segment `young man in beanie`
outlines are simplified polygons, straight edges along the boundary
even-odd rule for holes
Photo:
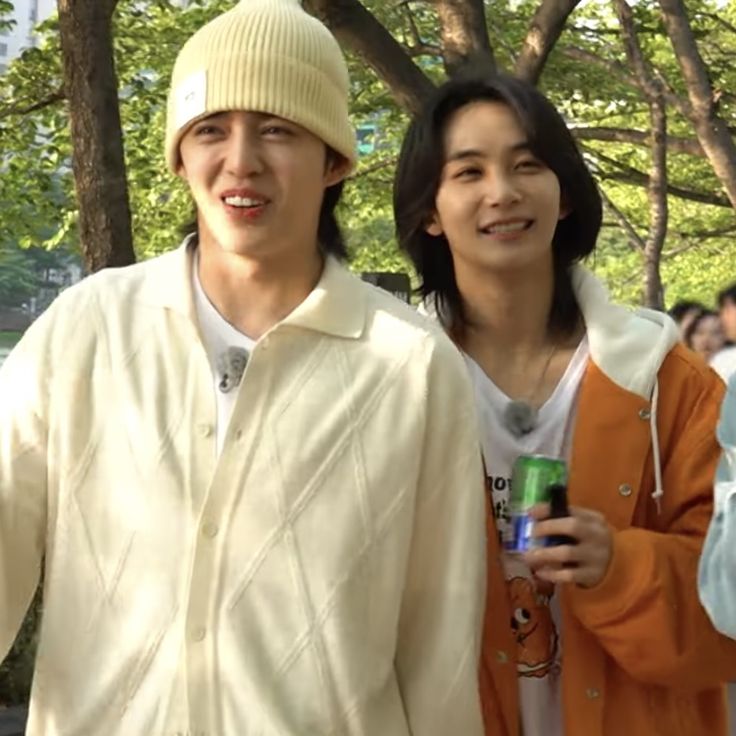
[[[333,37],[294,0],[245,0],[190,38],[174,66],[165,149],[170,167],[189,184],[198,212],[198,232],[175,251],[133,267],[99,273],[70,289],[33,325],[0,372],[0,647],[7,652],[44,567],[44,611],[28,729],[29,736],[410,736],[481,735],[476,678],[483,585],[483,490],[473,404],[460,356],[443,336],[403,304],[353,276],[338,262],[345,252],[332,211],[356,154],[347,114],[348,80],[344,61]]]

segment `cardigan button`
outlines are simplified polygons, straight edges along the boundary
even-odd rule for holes
[[[588,688],[585,693],[587,698],[591,700],[596,699],[600,697],[600,693],[598,689],[594,688]]]
[[[639,410],[638,415],[639,413],[639,418],[643,420],[647,420],[650,419],[651,415],[651,411],[647,408],[643,408]]]
[[[204,536],[210,539],[214,538],[218,535],[219,531],[219,527],[215,522],[211,521],[206,521],[202,526],[202,532]]]
[[[631,496],[632,492],[632,488],[630,484],[624,483],[619,486],[618,491],[621,496],[626,497]]]
[[[508,656],[505,651],[499,650],[496,653],[496,658],[499,663],[504,664],[508,662]]]

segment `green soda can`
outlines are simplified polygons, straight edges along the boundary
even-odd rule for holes
[[[520,455],[513,466],[509,508],[510,514],[510,525],[503,541],[504,550],[511,553],[520,553],[533,549],[547,546],[547,541],[543,538],[536,538],[532,536],[534,521],[529,515],[529,511],[534,504],[550,502],[550,488],[567,485],[567,468],[565,460],[537,455]]]

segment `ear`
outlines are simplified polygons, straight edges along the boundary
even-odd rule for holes
[[[570,215],[573,209],[569,204],[567,198],[564,194],[561,194],[560,201],[560,206],[559,210],[558,221],[563,220]]]
[[[430,235],[436,237],[443,235],[444,231],[442,226],[436,213],[433,213],[432,217],[429,220],[425,226],[425,231]]]
[[[350,171],[351,166],[349,161],[345,157],[338,155],[333,156],[331,154],[328,158],[325,170],[325,187],[329,187],[333,186],[346,178]]]
[[[176,168],[176,175],[185,181],[188,181],[187,173],[180,155],[179,156]]]

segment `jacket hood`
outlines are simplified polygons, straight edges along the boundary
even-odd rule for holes
[[[591,359],[609,379],[624,389],[634,393],[649,401],[652,397],[658,372],[667,354],[679,342],[679,332],[674,322],[668,315],[654,310],[643,308],[632,309],[613,303],[605,286],[594,274],[582,265],[576,264],[571,271],[573,290],[585,322]],[[445,323],[444,315],[438,313],[434,297],[430,296],[419,305],[419,311],[432,319]]]
[[[676,325],[668,315],[649,309],[640,308],[634,310],[612,303],[606,288],[599,279],[583,266],[577,265],[572,268],[573,289],[585,322],[591,358],[607,377],[619,386],[648,400],[652,398],[658,372],[667,354],[679,342],[679,335]]]

